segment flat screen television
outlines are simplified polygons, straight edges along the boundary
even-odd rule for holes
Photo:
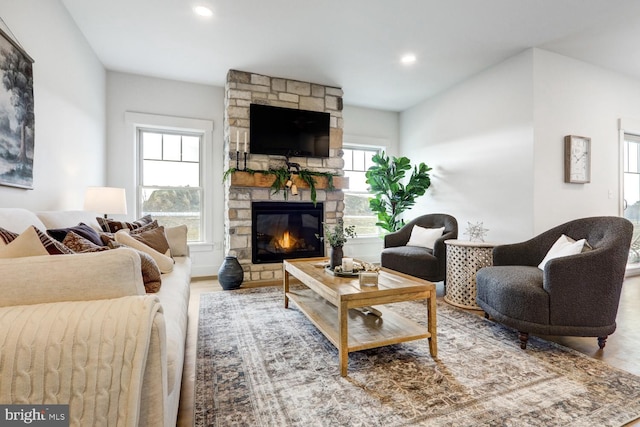
[[[330,113],[284,108],[258,104],[250,104],[250,153],[255,154],[280,155],[290,157],[329,157]]]

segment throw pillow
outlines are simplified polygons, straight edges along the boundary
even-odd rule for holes
[[[188,229],[186,225],[181,225],[174,227],[169,227],[165,228],[165,234],[170,246],[171,254],[173,257],[182,256],[189,256],[189,248],[187,243]]]
[[[152,222],[153,221],[151,215],[147,215],[137,220],[132,222],[118,221],[111,219],[100,217],[95,217],[98,223],[104,232],[115,233],[120,230],[131,230],[139,228]]]
[[[18,235],[4,246],[0,247],[0,258],[13,258],[34,256],[45,255],[49,254],[42,243],[35,227],[28,227],[22,234]]]
[[[411,246],[424,247],[429,249],[433,249],[435,244],[436,240],[442,236],[444,232],[444,227],[436,228],[427,228],[414,225],[411,234],[410,238],[406,245],[407,246]]]
[[[50,255],[73,254],[74,252],[61,243],[45,234],[34,226],[32,226],[35,230],[45,248]]]
[[[18,238],[18,234],[5,229],[0,227],[0,246],[3,246],[8,244],[13,241],[17,236]]]
[[[130,234],[140,233],[151,230],[156,229],[159,227],[157,220],[153,220],[153,221],[138,228],[137,228],[130,230]]]
[[[106,250],[110,249],[106,246],[98,245],[90,240],[85,238],[78,234],[73,231],[69,231],[62,242],[65,246],[71,250],[76,253],[97,252]]]
[[[549,250],[542,261],[537,267],[543,270],[547,263],[552,259],[578,254],[582,252],[585,245],[586,239],[581,239],[576,241],[563,234],[556,241]]]
[[[144,252],[136,250],[140,257],[141,261],[141,271],[142,273],[144,286],[147,293],[155,293],[159,291],[161,286],[161,273],[157,263],[155,261],[151,256]]]
[[[167,273],[173,270],[173,259],[161,253],[130,236],[126,231],[120,230],[115,235],[115,240],[117,242],[149,254],[157,263],[161,273]]]
[[[51,229],[47,230],[48,234],[59,242],[63,242],[68,233],[72,231],[76,234],[92,242],[96,245],[103,246],[102,241],[98,232],[90,226],[83,223],[81,223],[76,226],[67,228]]]
[[[152,248],[161,253],[168,256],[172,256],[171,255],[169,244],[165,235],[165,230],[163,226],[159,226],[158,228],[152,229],[146,231],[140,232],[141,229],[133,230],[131,231],[130,236]]]

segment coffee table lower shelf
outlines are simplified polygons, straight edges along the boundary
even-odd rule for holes
[[[382,313],[382,317],[367,315],[352,309],[348,311],[348,325],[347,330],[348,338],[346,352],[350,352],[385,346],[420,339],[431,338],[428,328],[408,319],[381,305],[373,306]],[[288,291],[287,297],[294,302],[305,315],[336,348],[340,349],[340,342],[341,334],[339,323],[338,308],[310,290],[302,290]]]

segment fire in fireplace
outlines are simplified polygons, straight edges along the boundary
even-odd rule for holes
[[[323,236],[323,203],[317,203],[314,207],[313,203],[283,202],[252,202],[252,260],[253,264],[280,262],[284,259],[315,257],[324,256],[324,244],[315,235]]]

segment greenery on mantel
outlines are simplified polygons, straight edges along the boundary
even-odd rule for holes
[[[294,174],[299,176],[309,187],[311,201],[316,205],[317,194],[314,177],[327,177],[328,190],[334,190],[333,179],[337,174],[333,173],[312,171],[304,169],[294,172],[285,167],[275,169],[263,170],[243,169],[229,168],[224,174],[223,181],[235,172],[245,172],[251,174],[259,173],[265,175],[274,175],[275,179],[271,186],[272,194],[276,194],[282,190],[286,201],[288,198],[288,190],[291,189],[296,195],[292,178]]]

